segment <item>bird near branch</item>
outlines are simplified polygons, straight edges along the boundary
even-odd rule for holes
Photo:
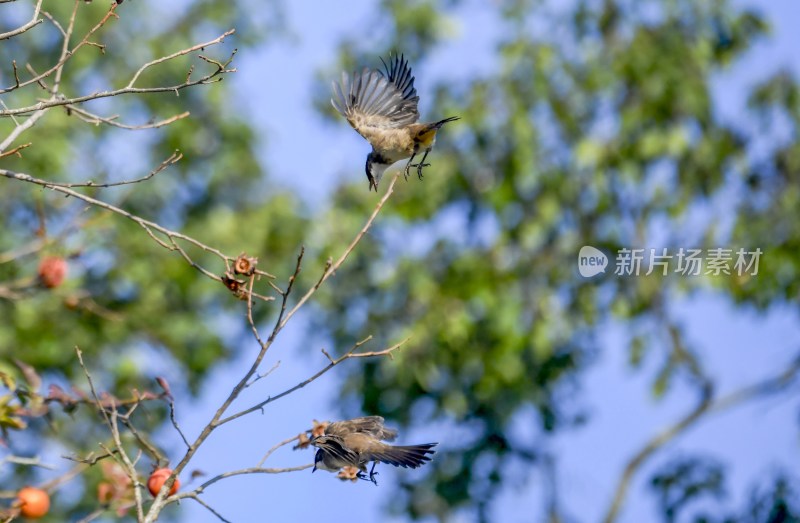
[[[401,160],[408,158],[403,175],[408,179],[410,167],[416,167],[418,177],[422,180],[422,169],[429,165],[425,161],[435,142],[436,134],[444,124],[460,118],[456,116],[430,123],[419,123],[418,98],[408,61],[401,55],[389,59],[389,65],[382,60],[384,71],[364,69],[351,75],[343,72],[340,85],[333,81],[334,96],[331,100],[333,107],[342,114],[354,129],[372,145],[372,151],[368,154],[365,168],[370,188],[376,191],[381,178],[388,167]],[[413,165],[413,161],[419,153],[423,154],[421,161]]]
[[[357,477],[377,483],[375,479],[375,465],[379,462],[390,464],[397,467],[416,468],[431,460],[433,449],[438,443],[433,443],[405,446],[393,446],[382,441],[395,441],[398,431],[384,427],[384,419],[379,416],[369,416],[329,423],[322,434],[313,438],[310,443],[317,448],[313,472],[318,469],[335,472],[345,467],[353,467],[359,470]],[[371,461],[373,464],[369,474],[365,474],[367,465]]]

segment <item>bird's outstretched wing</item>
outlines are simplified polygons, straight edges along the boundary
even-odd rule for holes
[[[419,118],[418,107],[419,98],[414,87],[414,78],[407,62],[402,55],[393,57],[388,66],[384,61],[385,73],[377,70],[363,69],[360,73],[356,72],[351,76],[343,72],[341,84],[333,83],[334,96],[331,100],[332,105],[343,115],[357,132],[369,140],[372,133],[378,129],[396,128],[417,122]]]
[[[438,444],[436,443],[423,444],[408,446],[394,446],[383,444],[373,444],[359,454],[362,462],[378,461],[398,467],[411,468],[417,468],[431,460],[430,456],[436,452],[432,449]]]
[[[397,431],[384,426],[384,418],[380,416],[366,416],[343,421],[333,422],[328,425],[325,430],[325,434],[343,437],[349,434],[358,433],[366,434],[378,440],[393,441],[397,436]]]

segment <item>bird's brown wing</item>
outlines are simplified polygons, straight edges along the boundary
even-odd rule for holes
[[[397,436],[397,431],[384,427],[384,418],[380,416],[366,416],[343,421],[333,422],[328,425],[325,430],[325,434],[343,437],[349,434],[358,433],[366,434],[379,440],[393,441]]]
[[[334,96],[331,100],[332,105],[343,115],[357,132],[367,139],[381,129],[397,128],[419,121],[418,98],[414,84],[414,79],[407,61],[402,57],[395,56],[388,66],[384,61],[385,73],[377,70],[363,69],[360,73],[356,72],[351,76],[343,72],[341,84],[333,83]]]
[[[398,467],[411,468],[416,468],[431,460],[430,455],[436,453],[433,449],[438,443],[432,443],[407,446],[393,446],[373,440],[362,434],[353,434],[344,438],[344,443],[347,447],[357,451],[363,464],[373,461],[378,461]]]

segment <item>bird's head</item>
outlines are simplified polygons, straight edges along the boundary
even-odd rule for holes
[[[321,467],[317,465],[321,465],[323,461],[323,457],[322,452],[323,451],[319,450],[315,453],[314,461],[314,465],[312,469],[312,473],[316,471],[319,467],[320,469]]]
[[[377,193],[377,187],[386,169],[392,164],[388,160],[379,154],[373,151],[368,154],[365,167],[366,175],[370,182],[370,188],[374,188]]]

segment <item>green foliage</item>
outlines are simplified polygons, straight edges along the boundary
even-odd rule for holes
[[[745,191],[726,211],[736,218],[732,235],[720,236],[715,217],[685,230],[686,217],[752,177],[762,179],[762,166],[752,164],[750,150],[757,137],[717,116],[710,83],[766,33],[767,23],[757,13],[735,9],[728,1],[578,2],[574,10],[554,14],[538,2],[504,2],[499,10],[507,29],[498,43],[495,70],[500,73],[475,79],[468,86],[445,80],[436,88],[435,117],[460,114],[463,120],[443,132],[423,183],[402,184],[376,228],[374,244],[363,245],[324,296],[320,320],[343,348],[371,333],[386,343],[412,336],[395,361],[371,362],[351,374],[343,392],[365,412],[420,426],[444,417],[472,428],[469,441],[449,441],[452,450],[426,469],[422,480],[406,486],[405,498],[394,503],[416,517],[434,515],[442,519],[467,506],[486,519],[485,507],[496,497],[512,458],[530,460],[540,448],[535,440],[521,441],[509,436],[533,406],[541,435],[572,426],[582,419],[579,406],[566,395],[594,355],[599,329],[612,319],[630,327],[632,364],[659,357],[664,362],[655,378],[652,392],[662,397],[681,371],[698,372],[688,355],[695,348],[677,346],[664,314],[666,303],[678,293],[719,286],[732,299],[764,307],[797,296],[797,84],[788,74],[755,89],[751,104],[755,113],[772,111],[789,117],[792,132],[785,145],[768,152],[765,186],[753,199]],[[589,244],[616,252],[620,247],[650,246],[653,224],[660,224],[655,240],[665,246],[717,247],[722,242],[769,252],[769,266],[761,264],[757,278],[660,277],[582,279],[573,267],[580,247]],[[424,58],[442,39],[430,28],[446,26],[449,2],[384,3],[386,17],[396,28],[384,37],[385,50],[398,49]],[[337,220],[347,208],[357,216],[364,208],[347,203],[353,196],[344,188],[334,197]],[[364,50],[348,41],[341,62],[350,64]],[[773,125],[773,112],[764,116],[766,127]],[[549,30],[531,31],[533,21]]]
[[[763,308],[797,298],[800,287],[800,179],[800,89],[788,72],[766,79],[750,93],[749,112],[762,126],[756,133],[719,119],[711,86],[713,77],[741,58],[769,29],[759,14],[739,9],[727,0],[581,1],[555,12],[539,0],[507,0],[493,7],[503,26],[492,72],[463,84],[441,75],[430,118],[459,115],[462,120],[443,129],[423,182],[401,183],[371,233],[318,295],[316,322],[343,348],[371,334],[387,345],[412,336],[393,360],[353,365],[342,393],[359,410],[411,426],[444,420],[469,428],[471,437],[451,442],[392,503],[415,518],[431,516],[445,520],[464,510],[485,521],[500,489],[517,478],[508,471],[521,462],[527,470],[539,464],[544,438],[585,421],[577,395],[582,373],[595,357],[600,331],[613,320],[627,327],[631,366],[659,360],[651,392],[661,398],[682,375],[696,375],[690,348],[676,342],[664,310],[678,293],[714,288],[739,303]],[[30,422],[27,433],[56,440],[76,455],[108,435],[94,413],[76,404],[66,409],[71,416],[24,416],[19,410],[33,397],[16,394],[25,379],[11,360],[18,357],[52,381],[84,383],[73,347],[80,346],[102,389],[125,398],[132,387],[146,391],[160,368],[178,368],[179,382],[195,393],[211,368],[233,352],[230,327],[218,319],[241,304],[226,290],[153,241],[138,224],[29,185],[0,178],[0,256],[43,240],[45,246],[35,253],[0,260],[0,285],[15,281],[23,291],[12,299],[0,298],[0,376],[6,389],[0,395],[0,424],[13,446],[17,429]],[[256,159],[254,124],[231,108],[234,95],[226,80],[174,93],[116,97],[91,103],[87,108],[133,124],[161,120],[188,110],[192,116],[146,134],[79,122],[75,114],[55,109],[36,125],[32,146],[20,157],[2,158],[4,168],[59,182],[139,178],[178,149],[185,158],[145,184],[82,191],[189,235],[228,254],[260,254],[260,267],[280,276],[288,275],[302,238],[320,240],[303,270],[311,273],[362,224],[376,201],[363,185],[338,187],[329,207],[309,217],[295,196],[270,189],[266,171]],[[69,61],[60,90],[71,95],[124,86],[143,63],[236,28],[237,37],[202,52],[223,60],[237,47],[261,45],[282,26],[278,3],[197,1],[165,18],[160,3],[131,0],[118,8],[119,16],[92,38],[106,48],[84,47]],[[756,277],[707,278],[647,277],[582,279],[575,269],[576,254],[587,243],[613,253],[620,247],[649,246],[653,236],[664,246],[717,247],[721,243],[762,249],[769,256]],[[340,61],[348,70],[391,50],[405,53],[417,68],[447,37],[458,2],[448,0],[381,1],[382,54],[353,38],[343,41]],[[695,459],[657,477],[665,514],[675,513],[696,494],[721,492],[722,469]],[[5,86],[11,77],[10,57],[41,72],[51,66],[61,49],[58,31],[47,22],[26,35],[2,42],[0,66]],[[138,81],[145,86],[181,83],[192,65],[196,76],[213,66],[187,55],[148,70]],[[83,496],[73,507],[59,502],[55,519],[90,513],[98,484],[113,481],[114,471],[94,469],[82,478]],[[730,234],[719,233],[719,214],[687,230],[686,217],[733,190],[729,211],[734,218]],[[68,257],[70,273],[61,287],[46,289],[36,283],[38,261],[45,253]],[[791,508],[786,483],[753,502],[753,522]],[[85,34],[107,11],[104,2],[77,3],[76,34]],[[141,428],[145,433],[162,423],[167,410],[158,402],[142,407]],[[192,259],[222,275],[226,267],[210,253],[184,244]],[[39,92],[24,90],[3,97],[8,107],[35,103]],[[52,1],[52,15],[65,24],[73,4]],[[758,137],[774,138],[766,152],[752,153]],[[8,135],[15,122],[0,120],[0,136]],[[531,437],[514,435],[521,425]]]
[[[225,310],[241,311],[241,303],[222,284],[214,282],[189,265],[178,252],[163,249],[135,222],[38,187],[1,179],[0,214],[4,217],[0,238],[0,285],[18,290],[13,296],[0,298],[0,364],[10,369],[14,357],[32,366],[50,382],[73,384],[88,394],[85,376],[77,362],[74,347],[80,347],[100,391],[121,397],[155,388],[154,377],[170,372],[177,393],[198,391],[208,371],[236,348],[225,344],[235,338],[218,319]],[[191,116],[155,130],[133,131],[82,122],[74,112],[53,109],[16,143],[33,142],[20,157],[3,157],[1,167],[57,182],[113,182],[143,177],[177,149],[184,158],[145,183],[106,189],[78,189],[84,193],[191,236],[230,255],[268,253],[261,266],[271,272],[269,264],[295,256],[305,224],[297,198],[283,191],[265,191],[267,174],[255,156],[256,138],[249,122],[230,106],[233,93],[228,80],[171,93],[120,96],[89,103],[83,108],[101,115],[119,114],[119,122],[133,126],[158,121],[188,111]],[[256,14],[218,2],[197,0],[187,10],[169,10],[169,17],[152,15],[167,8],[134,0],[116,8],[117,14],[90,39],[106,47],[87,46],[78,50],[65,67],[60,91],[71,96],[124,87],[143,63],[216,37],[235,26],[240,35],[200,52],[210,58],[226,60],[234,48],[264,43],[266,34],[279,35],[280,11],[275,3],[260,3]],[[110,435],[94,409],[74,405],[53,410],[44,418],[31,419],[29,396],[26,413],[10,393],[0,396],[0,423],[6,444],[36,454],[45,440],[57,440],[67,453],[84,456]],[[43,73],[56,62],[62,43],[58,30],[47,21],[27,33],[2,43],[2,87],[12,81],[11,59],[16,60],[22,81],[30,77],[23,64]],[[191,53],[150,68],[136,82],[141,87],[182,84],[192,66],[194,79],[214,68]],[[72,47],[107,13],[109,2],[45,2],[45,8],[65,28],[74,6],[77,10]],[[73,506],[64,500],[54,505],[55,517],[65,521],[95,510],[97,478],[90,473],[75,480],[85,488],[83,500]],[[37,282],[38,262],[46,253],[68,258],[68,273],[63,285],[48,290]],[[133,421],[144,435],[161,425],[167,412],[163,401],[142,406]],[[222,276],[226,269],[220,259],[188,244],[180,244],[196,262]],[[36,103],[37,86],[3,95],[7,108]],[[16,124],[9,118],[0,120],[0,134],[5,138]],[[16,483],[3,471],[6,488]],[[30,467],[17,467],[15,472],[22,477]],[[23,434],[12,431],[27,424],[31,427]],[[278,265],[273,271],[282,275],[287,271]],[[269,311],[259,307],[258,318]],[[274,29],[256,36],[258,29]],[[13,390],[13,379],[4,385]]]

